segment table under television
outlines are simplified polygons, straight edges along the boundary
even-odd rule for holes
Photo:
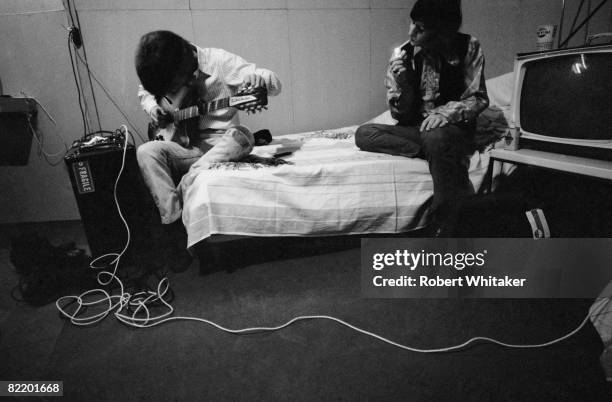
[[[484,192],[491,192],[492,178],[495,163],[498,162],[532,166],[591,177],[608,180],[612,180],[612,161],[601,160],[541,151],[537,150],[527,149],[510,150],[504,149],[493,149],[490,154],[490,160],[488,169],[483,186]]]

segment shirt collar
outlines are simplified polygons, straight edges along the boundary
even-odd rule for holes
[[[459,57],[454,51],[442,52],[429,52],[418,46],[415,49],[415,56],[421,52],[421,56],[430,60],[434,60],[439,59],[453,66],[457,66],[460,62]]]
[[[200,78],[201,74],[203,74],[207,77],[212,75],[213,71],[213,67],[211,63],[207,62],[209,61],[206,57],[205,52],[201,48],[197,46],[192,44],[195,48],[197,54],[198,68],[195,73],[196,78]]]

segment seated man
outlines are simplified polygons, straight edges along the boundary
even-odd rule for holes
[[[435,230],[439,230],[449,223],[453,207],[460,198],[473,193],[473,188],[469,179],[467,155],[473,152],[473,139],[477,117],[488,105],[484,73],[484,58],[478,39],[458,32],[462,19],[460,0],[417,0],[410,14],[409,41],[395,52],[391,59],[386,78],[387,98],[392,117],[398,121],[398,125],[368,124],[359,127],[355,137],[357,146],[363,150],[427,159],[433,180],[434,196],[431,211]]]
[[[169,102],[187,88],[199,99],[208,102],[233,95],[240,89],[246,87],[265,87],[271,96],[281,93],[281,84],[276,74],[271,71],[257,67],[238,56],[221,49],[197,47],[174,33],[167,31],[155,31],[146,34],[140,39],[135,58],[136,71],[141,83],[138,93],[142,107],[154,123],[164,127],[169,124],[169,115],[160,105],[162,100]],[[221,162],[240,159],[250,153],[254,144],[253,136],[247,128],[239,125],[237,109],[231,107],[217,110],[200,117],[193,131],[188,133],[188,141],[151,141],[138,146],[137,158],[144,180],[152,194],[167,232],[172,233],[184,231],[181,220],[182,207],[176,184],[196,161]]]

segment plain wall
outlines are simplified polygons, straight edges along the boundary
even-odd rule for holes
[[[243,122],[252,129],[269,128],[275,135],[358,124],[385,110],[383,78],[391,48],[406,40],[407,22],[413,0],[76,0],[89,63],[94,74],[141,133],[146,136],[147,118],[141,110],[136,95],[138,81],[133,66],[135,46],[140,36],[150,30],[170,29],[202,46],[223,48],[278,73],[283,83],[283,94],[271,100],[269,110],[255,116],[243,117]],[[60,0],[5,0],[0,3],[0,74],[5,94],[18,95],[22,90],[42,103],[58,123],[55,127],[40,110],[38,121],[46,152],[55,154],[84,134],[67,46],[67,15]],[[512,71],[514,53],[535,50],[535,31],[538,24],[559,23],[561,2],[549,0],[463,0],[464,22],[462,30],[481,39],[486,58],[486,76],[491,77]],[[28,165],[22,167],[0,166],[0,223],[80,219],[66,169],[60,155],[48,158],[57,166],[51,166],[39,153],[35,140]],[[127,121],[94,82],[95,92],[103,129],[114,130]],[[608,4],[590,25],[591,33],[609,31],[612,4]],[[569,0],[566,21],[570,25],[578,2]],[[584,38],[581,34],[572,44],[577,44]]]

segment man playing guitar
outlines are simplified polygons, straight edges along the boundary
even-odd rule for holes
[[[269,70],[257,67],[238,56],[221,49],[197,47],[175,33],[168,31],[154,31],[144,35],[139,42],[135,58],[136,71],[141,83],[138,94],[142,108],[161,129],[173,123],[168,108],[179,109],[201,102],[210,104],[233,95],[245,88],[255,89],[264,88],[271,97],[281,92],[281,84],[276,74]],[[209,162],[221,162],[237,160],[249,154],[254,146],[254,138],[250,131],[240,124],[236,107],[227,107],[200,113],[200,118],[190,119],[191,127],[187,127],[188,141],[148,141],[137,148],[137,158],[144,180],[151,192],[160,213],[162,223],[168,226],[181,218],[182,208],[176,184],[196,161]]]

